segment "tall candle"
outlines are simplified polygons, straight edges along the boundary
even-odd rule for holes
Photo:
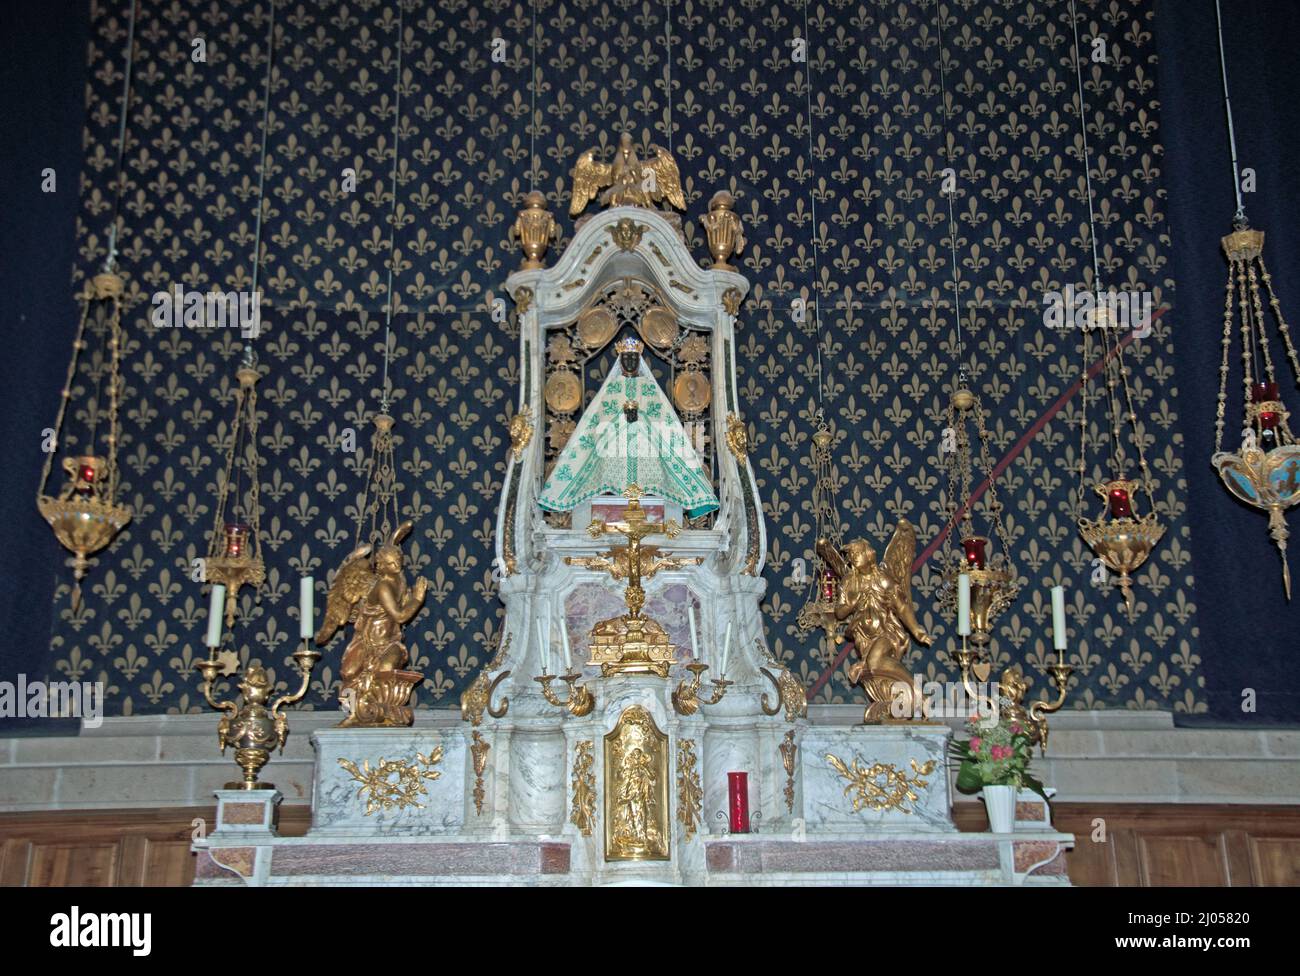
[[[213,584],[211,592],[206,643],[209,648],[215,648],[220,645],[224,626],[223,620],[226,589],[225,584]]]
[[[1067,649],[1066,640],[1065,605],[1064,588],[1060,584],[1051,588],[1054,648],[1058,652],[1063,652]]]
[[[958,576],[958,607],[957,632],[959,636],[969,636],[971,632],[970,611],[971,583],[969,574],[963,573]]]
[[[550,674],[549,648],[543,623],[541,619],[536,620],[536,627],[539,644],[539,658],[543,674]]]
[[[721,658],[719,677],[726,676],[729,660],[729,651],[732,632],[732,623],[728,622],[724,640]]]
[[[310,576],[303,576],[300,581],[300,639],[309,640],[314,636],[314,578]]]
[[[692,656],[697,662],[700,661],[695,610],[693,604],[688,604],[688,617],[690,632]]]
[[[563,653],[564,657],[563,662],[563,673],[568,673],[572,666],[571,661],[572,661],[571,650],[567,630],[567,619],[561,615],[561,633]]]

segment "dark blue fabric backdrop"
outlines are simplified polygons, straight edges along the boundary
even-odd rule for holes
[[[1172,315],[1179,382],[1180,421],[1186,443],[1194,573],[1209,710],[1198,722],[1276,724],[1300,722],[1300,678],[1288,654],[1298,643],[1296,613],[1282,598],[1276,554],[1268,540],[1263,516],[1232,504],[1209,466],[1225,273],[1217,239],[1229,228],[1232,206],[1211,0],[1171,0],[1158,5],[1156,28],[1160,57],[1161,122],[1177,291]],[[0,473],[6,542],[0,573],[0,678],[48,671],[52,576],[43,570],[60,554],[32,505],[40,464],[39,437],[56,407],[51,394],[61,384],[73,323],[70,281],[84,110],[89,4],[72,0],[50,0],[6,11],[3,102],[4,259],[0,266],[8,354],[0,358],[0,388],[6,401],[0,426],[10,450]],[[1300,142],[1300,101],[1296,97],[1293,42],[1300,19],[1297,4],[1272,0],[1232,0],[1227,6],[1228,52],[1243,163],[1258,172],[1259,189],[1246,203],[1254,224],[1268,232],[1266,252],[1286,309],[1300,319],[1300,289],[1286,272],[1295,267],[1300,240],[1295,197],[1285,195]],[[39,193],[40,171],[49,165],[58,172],[59,192]],[[1245,687],[1258,692],[1258,712],[1244,715],[1239,704]]]
[[[1157,38],[1160,59],[1161,125],[1167,156],[1166,172],[1176,293],[1172,316],[1181,420],[1184,428],[1193,560],[1209,706],[1208,717],[1179,717],[1188,722],[1294,723],[1300,720],[1300,679],[1295,662],[1300,646],[1300,591],[1291,606],[1283,598],[1278,554],[1267,534],[1265,515],[1230,500],[1211,465],[1226,267],[1218,241],[1230,229],[1235,207],[1216,38],[1214,0],[1168,0],[1158,5]],[[1258,189],[1244,199],[1252,225],[1265,231],[1265,258],[1290,321],[1300,320],[1300,286],[1294,271],[1300,264],[1300,204],[1295,191],[1295,162],[1300,156],[1300,102],[1295,65],[1295,40],[1300,34],[1300,4],[1278,0],[1229,0],[1223,3],[1225,39],[1240,163],[1257,171]],[[1259,709],[1252,715],[1242,711],[1243,690],[1255,689]],[[1300,550],[1294,537],[1290,548],[1293,574],[1300,570]],[[1293,532],[1300,532],[1300,516],[1292,515]],[[1239,385],[1230,389],[1230,398],[1239,396]],[[1296,408],[1295,390],[1288,401]],[[1241,365],[1233,352],[1232,367]]]

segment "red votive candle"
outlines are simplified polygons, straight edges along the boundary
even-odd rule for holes
[[[737,833],[746,834],[750,832],[750,824],[748,786],[748,772],[728,772],[729,801],[729,828],[731,833]]]
[[[988,541],[985,537],[971,537],[961,540],[968,568],[983,570],[986,566],[986,548]]]
[[[1269,430],[1276,428],[1279,422],[1279,414],[1275,411],[1268,410],[1259,412],[1259,421],[1262,428]]]
[[[1110,489],[1109,496],[1109,509],[1112,518],[1132,518],[1132,511],[1129,493],[1127,489],[1120,487]]]
[[[224,527],[225,543],[225,556],[233,558],[238,558],[244,554],[248,537],[248,526],[240,523],[226,523]]]
[[[833,602],[835,598],[835,576],[829,571],[824,571],[822,579],[822,596],[825,601],[829,602]]]
[[[1277,382],[1270,381],[1268,382],[1257,382],[1252,385],[1252,401],[1256,403],[1275,401],[1279,398],[1279,386]]]
[[[84,458],[79,462],[78,469],[78,482],[76,488],[78,492],[85,493],[91,490],[96,479],[96,469],[92,459]]]

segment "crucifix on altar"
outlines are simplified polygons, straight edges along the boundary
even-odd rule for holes
[[[642,539],[660,533],[671,539],[678,537],[681,528],[675,520],[650,521],[640,505],[641,490],[633,483],[623,492],[628,501],[622,521],[609,522],[594,518],[587,531],[595,539],[612,532],[625,536],[626,544],[612,546],[606,555],[566,558],[567,564],[608,571],[615,580],[628,580],[624,595],[627,613],[599,622],[593,629],[589,665],[600,665],[603,675],[622,673],[653,673],[665,678],[674,659],[672,644],[662,626],[656,621],[643,616],[646,595],[641,580],[653,578],[660,570],[700,564],[702,557],[661,556],[658,545],[643,545]]]

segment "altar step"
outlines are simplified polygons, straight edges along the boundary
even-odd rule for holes
[[[962,885],[1068,884],[1063,853],[1073,837],[1048,830],[1031,830],[1009,834],[920,834],[882,838],[803,841],[751,835],[704,839],[704,872],[682,882],[703,886]],[[572,870],[571,845],[566,841],[431,840],[412,838],[360,842],[349,838],[312,838],[249,838],[247,842],[208,840],[198,851],[197,885],[318,886],[498,886],[502,885],[567,886],[592,884],[592,878]],[[631,865],[626,881],[636,883],[635,865]]]

